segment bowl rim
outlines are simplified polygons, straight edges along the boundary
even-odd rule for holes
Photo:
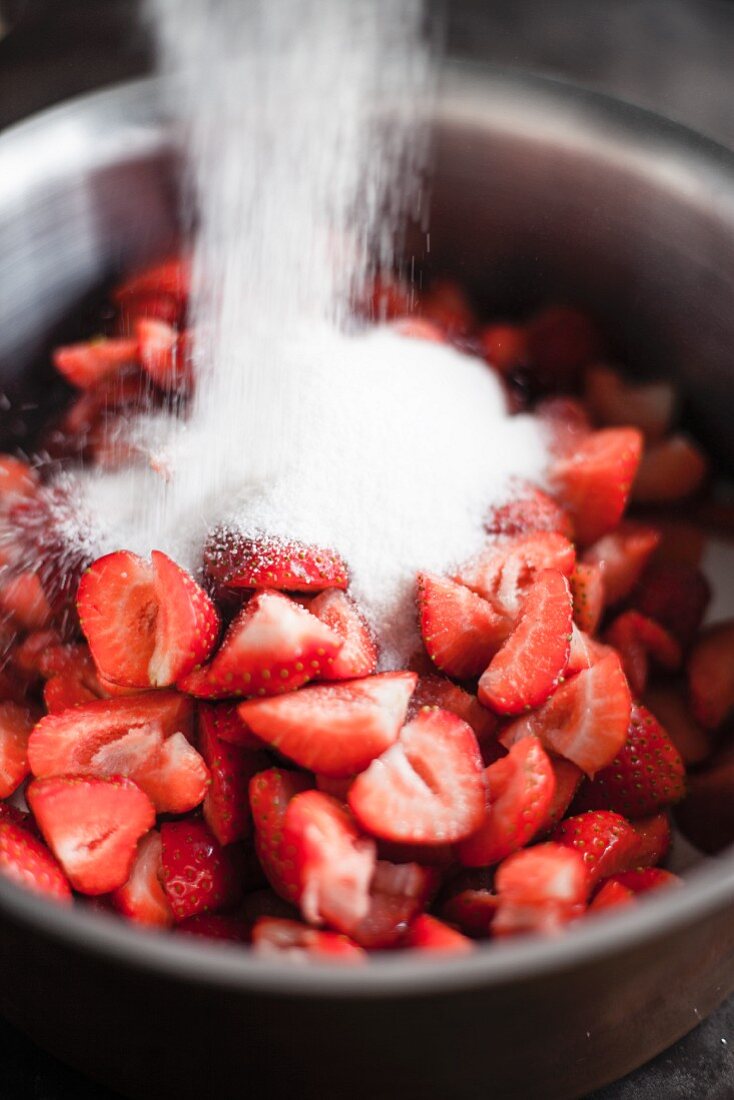
[[[590,962],[632,950],[676,932],[734,901],[734,849],[692,870],[683,888],[651,896],[636,908],[598,916],[555,938],[530,938],[480,944],[468,956],[420,956],[417,952],[377,953],[366,967],[347,968],[316,962],[300,967],[256,956],[242,947],[141,930],[115,916],[55,905],[0,876],[0,912],[52,940],[77,951],[174,980],[219,988],[302,997],[359,998],[401,998],[495,987],[582,967]],[[707,137],[637,106],[551,78],[518,73],[474,61],[448,64],[439,117],[480,123],[482,115],[477,93],[504,95],[508,102],[538,101],[568,117],[570,109],[575,125],[601,124],[643,155],[664,151],[680,163],[685,148],[687,170],[697,179],[709,177],[718,197],[722,171],[732,195],[731,209],[734,228],[734,153]],[[154,75],[77,96],[9,127],[0,134],[0,158],[12,142],[32,140],[36,131],[108,106],[121,123],[132,116],[156,127],[160,152],[167,148],[156,102],[162,81]]]

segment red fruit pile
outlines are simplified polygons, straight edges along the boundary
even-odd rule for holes
[[[360,964],[369,950],[404,947],[440,953],[467,953],[477,939],[556,930],[597,910],[637,904],[637,895],[679,881],[659,866],[670,846],[669,809],[685,797],[688,766],[693,799],[709,803],[699,831],[701,847],[716,849],[721,821],[731,828],[734,776],[731,749],[710,770],[702,770],[734,709],[734,623],[699,633],[709,593],[690,540],[670,518],[657,523],[622,518],[631,500],[663,502],[698,489],[706,464],[695,447],[670,434],[675,395],[665,384],[633,385],[598,360],[602,343],[591,321],[573,309],[553,307],[520,324],[502,321],[479,327],[464,294],[452,284],[435,283],[409,317],[405,289],[383,279],[368,307],[410,338],[450,341],[483,353],[517,398],[521,378],[551,433],[553,457],[545,488],[519,484],[513,500],[487,515],[484,551],[446,577],[422,572],[416,580],[416,613],[426,651],[411,668],[381,672],[375,640],[348,592],[349,566],[331,549],[213,530],[203,550],[200,577],[194,578],[159,550],[147,561],[123,549],[88,564],[75,591],[78,621],[44,580],[63,571],[54,539],[38,542],[41,568],[31,569],[13,532],[42,499],[41,476],[27,463],[10,455],[0,459],[0,510],[8,520],[0,565],[4,666],[0,676],[0,798],[0,872],[59,903],[94,896],[136,923],[253,945],[258,954]],[[118,287],[116,329],[110,336],[56,350],[53,362],[78,393],[51,433],[59,453],[115,463],[115,418],[130,401],[188,393],[187,263],[173,259]]]

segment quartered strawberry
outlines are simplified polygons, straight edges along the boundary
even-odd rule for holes
[[[717,729],[734,710],[734,619],[712,625],[700,635],[693,648],[688,663],[688,682],[690,703],[693,716],[707,729]]]
[[[134,330],[138,345],[139,362],[144,371],[159,388],[167,392],[189,387],[192,381],[192,367],[189,351],[189,341],[186,333],[180,334],[173,326],[162,320],[150,317],[145,317],[136,320]]]
[[[676,390],[670,383],[662,381],[643,383],[635,383],[625,378],[615,368],[602,364],[596,364],[587,368],[584,377],[584,401],[595,421],[603,427],[632,426],[638,428],[649,441],[662,439],[670,430],[676,406]]]
[[[209,770],[211,781],[203,803],[204,818],[220,844],[225,845],[249,835],[251,820],[249,801],[249,783],[254,776],[268,767],[269,763],[266,753],[237,746],[221,739],[217,731],[217,707],[201,705],[198,712],[199,750]]]
[[[498,720],[487,708],[482,706],[474,696],[445,677],[432,674],[420,677],[410,702],[409,717],[413,716],[423,707],[436,707],[453,712],[471,727],[476,735],[485,764],[489,764],[505,753],[497,740]]]
[[[191,275],[191,261],[185,257],[172,257],[151,265],[139,272],[127,278],[113,290],[112,297],[115,302],[122,304],[129,298],[145,294],[161,293],[170,295],[183,303],[189,294]]]
[[[493,658],[479,681],[478,696],[482,703],[500,714],[516,714],[543,703],[556,688],[569,662],[573,607],[568,580],[559,572],[545,569],[537,575],[525,598],[519,620],[508,640]]]
[[[706,456],[693,441],[684,436],[675,434],[649,446],[643,454],[632,488],[632,500],[642,504],[655,504],[677,501],[690,496],[700,489],[708,474],[709,466]]]
[[[489,798],[484,820],[478,829],[463,841],[458,848],[459,859],[465,866],[487,866],[498,862],[528,843],[547,821],[555,786],[555,777],[551,762],[536,737],[527,737],[513,745],[508,755],[488,767],[485,774]]]
[[[528,357],[527,336],[523,326],[506,322],[501,322],[488,325],[481,329],[478,337],[481,353],[488,363],[504,376],[511,375],[518,370],[527,366]]]
[[[56,348],[53,354],[54,367],[68,382],[80,389],[89,389],[110,378],[124,368],[138,364],[138,340],[120,337],[118,338],[101,338],[78,344]]]
[[[554,842],[572,848],[582,855],[591,885],[610,876],[635,866],[639,845],[639,838],[633,826],[619,814],[606,809],[581,813],[565,820],[556,828],[552,838]]]
[[[695,639],[701,627],[711,596],[710,585],[699,569],[683,563],[655,561],[648,566],[631,596],[631,604],[643,614],[658,622],[675,637],[686,650]]]
[[[549,842],[518,851],[508,858],[498,867],[495,879],[497,898],[497,911],[492,924],[492,933],[499,936],[535,932],[548,934],[555,933],[565,924],[583,914],[589,890],[589,880],[583,858],[577,851],[557,843]]]
[[[645,706],[663,726],[687,767],[703,763],[712,754],[714,747],[714,736],[709,730],[705,730],[694,718],[690,711],[684,687],[678,684],[668,682],[649,685],[642,699]]]
[[[122,305],[116,328],[119,333],[129,336],[135,329],[136,322],[142,319],[154,319],[176,327],[181,323],[183,311],[181,300],[168,293],[149,291],[126,297]]]
[[[330,667],[343,645],[341,638],[325,624],[293,600],[279,592],[265,591],[254,595],[229,626],[211,663],[181,678],[178,684],[179,689],[199,697],[216,699],[246,695],[272,696],[294,691],[311,679],[320,677]]]
[[[573,544],[564,536],[556,532],[540,531],[512,538],[500,537],[491,540],[479,555],[460,569],[453,579],[471,589],[494,606],[500,613],[513,618],[519,614],[524,596],[538,573],[546,569],[554,569],[568,577],[573,572],[576,556]]]
[[[53,613],[38,573],[34,571],[23,571],[3,578],[0,582],[0,611],[7,615],[19,629],[34,631],[41,630],[50,623]]]
[[[500,740],[507,748],[521,737],[535,734],[546,748],[570,760],[589,775],[593,775],[614,759],[627,738],[631,709],[631,698],[628,685],[617,656],[611,653],[563,684],[537,711],[515,721],[505,731]]]
[[[155,810],[149,799],[138,786],[126,777],[118,776],[106,778],[71,776],[56,776],[34,780],[27,789],[26,796],[37,823],[46,841],[61,865],[75,890],[85,894],[96,895],[105,894],[121,886],[128,880],[137,849],[137,843],[155,824]]]
[[[662,812],[648,817],[635,819],[631,823],[638,836],[639,846],[635,858],[635,866],[640,867],[649,867],[657,865],[666,857],[671,847],[672,837],[670,821],[667,812]]]
[[[213,530],[204,547],[204,560],[207,574],[217,585],[235,588],[264,588],[298,592],[317,592],[332,588],[345,589],[348,582],[348,570],[342,558],[335,550],[309,545],[300,541],[273,537],[250,537],[233,528],[224,527]]]
[[[629,890],[635,895],[662,888],[682,885],[682,880],[676,875],[664,869],[656,867],[650,867],[630,870],[613,876],[609,881],[620,885]]]
[[[489,937],[498,902],[492,887],[491,871],[483,870],[462,873],[450,885],[438,910],[441,917],[450,924],[457,926],[464,934],[475,939],[485,939]]]
[[[346,936],[333,932],[317,930],[296,921],[264,917],[257,921],[252,931],[252,942],[255,953],[262,957],[290,958],[296,961],[309,961],[347,965],[359,964],[367,960],[367,954]]]
[[[603,536],[586,549],[582,561],[601,570],[603,581],[604,603],[609,606],[617,603],[630,594],[660,543],[660,534],[658,528],[632,521],[625,520],[613,531]]]
[[[5,511],[9,504],[19,499],[31,498],[35,495],[40,483],[39,474],[28,463],[10,454],[0,453],[0,510]]]
[[[292,852],[296,880],[299,884],[299,904],[304,917],[310,924],[319,925],[325,922],[337,930],[348,934],[367,914],[369,906],[369,888],[375,869],[375,842],[360,832],[350,815],[338,801],[319,791],[312,790],[296,794],[288,803],[283,824],[283,842],[285,851]]]
[[[417,679],[413,672],[392,672],[335,684],[311,686],[276,699],[254,700],[240,705],[239,714],[251,730],[265,742],[303,767],[328,776],[347,776],[360,771],[396,741]]]
[[[206,707],[208,721],[219,739],[234,745],[249,749],[259,749],[263,748],[263,742],[253,734],[238,714],[237,703],[217,703],[215,704],[199,704],[202,708]]]
[[[439,844],[451,843],[470,835],[482,822],[486,801],[486,784],[478,744],[471,728],[448,710],[423,710],[403,728],[397,741],[357,777],[349,792],[349,805],[363,827],[376,836],[397,842]]]
[[[605,642],[617,650],[632,691],[639,696],[644,692],[647,683],[649,660],[653,660],[657,665],[669,671],[675,671],[680,667],[682,660],[681,648],[678,643],[660,624],[631,608],[617,617],[610,625],[604,635]]]
[[[28,740],[34,725],[36,716],[31,708],[9,701],[0,702],[0,798],[8,798],[31,771],[28,761]]]
[[[0,822],[0,874],[4,875],[20,886],[59,902],[70,903],[72,896],[69,884],[60,865],[45,845],[19,824],[3,818]]]
[[[612,877],[603,884],[589,906],[589,912],[596,912],[627,905],[634,904],[635,897],[634,892]]]
[[[535,413],[543,429],[551,454],[558,457],[569,457],[577,448],[593,431],[587,411],[579,400],[565,396],[547,398],[537,404]]]
[[[568,680],[579,672],[590,668],[604,658],[611,655],[619,659],[618,654],[610,647],[580,630],[574,622],[572,627],[569,660],[564,677]]]
[[[436,575],[423,573],[418,575],[418,607],[421,633],[427,653],[438,669],[460,679],[473,678],[482,672],[508,635],[512,624],[488,602],[463,585]]]
[[[515,487],[512,500],[502,505],[494,506],[485,522],[485,528],[490,535],[519,536],[542,531],[558,533],[569,539],[573,538],[573,530],[569,514],[549,495],[530,483],[523,483]]]
[[[586,634],[593,635],[598,627],[604,608],[605,594],[603,576],[600,566],[584,561],[578,561],[569,579],[573,603],[573,618],[578,628]]]
[[[549,388],[564,388],[575,381],[580,371],[598,355],[601,347],[601,339],[595,326],[588,316],[576,308],[560,305],[545,307],[532,317],[526,327],[529,358],[534,370],[542,384]]]
[[[73,675],[60,674],[52,677],[44,684],[43,697],[45,706],[49,714],[59,714],[73,707],[82,706],[99,698],[98,694],[93,691],[79,678]]]
[[[159,832],[153,829],[139,841],[136,854],[128,880],[112,893],[112,900],[115,908],[129,919],[135,922],[150,926],[167,927],[173,923],[173,915],[162,884],[162,840]]]
[[[288,804],[295,795],[307,790],[312,786],[312,779],[303,773],[271,768],[258,774],[250,781],[249,797],[255,832],[256,850],[263,870],[274,891],[287,901],[297,903],[301,889],[300,876],[296,870],[292,852],[284,842],[283,825]]]
[[[369,675],[376,671],[377,663],[377,648],[371,631],[354,602],[341,589],[327,589],[311,600],[307,607],[310,613],[327,625],[342,641],[342,647],[325,673],[324,678],[330,680],[352,679]]]
[[[350,936],[363,947],[370,950],[391,948],[398,945],[410,923],[426,908],[438,884],[438,875],[435,869],[413,862],[400,864],[378,858],[370,885],[367,914],[351,928]]]
[[[416,918],[410,926],[403,941],[402,946],[430,952],[450,954],[464,954],[473,950],[474,946],[471,940],[460,932],[435,917],[426,914],[422,914]]]
[[[245,943],[250,941],[249,931],[243,920],[237,917],[220,914],[201,913],[191,917],[187,918],[177,924],[175,932],[202,937],[206,939],[237,943]]]
[[[574,453],[557,461],[550,470],[550,480],[561,501],[571,514],[577,538],[583,545],[589,545],[617,526],[625,509],[640,460],[642,441],[640,433],[633,428],[610,428],[595,432],[579,443]]]
[[[242,883],[237,854],[232,847],[222,847],[204,822],[197,820],[165,821],[161,826],[162,852],[162,880],[165,893],[176,921],[202,913],[216,912],[236,904],[240,900]]]
[[[543,830],[551,830],[562,820],[571,804],[583,778],[583,773],[576,765],[562,757],[552,756],[550,761],[555,781],[555,786],[546,819],[542,826]]]

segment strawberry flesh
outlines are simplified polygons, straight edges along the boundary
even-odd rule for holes
[[[60,865],[45,845],[19,824],[4,816],[0,823],[0,873],[23,888],[63,903],[71,903],[72,896],[68,881]]]
[[[232,528],[216,528],[209,537],[204,548],[204,558],[207,574],[216,585],[237,588],[265,588],[296,592],[317,592],[330,588],[345,589],[348,582],[348,570],[340,555],[335,551],[292,540],[267,537],[251,538]]]
[[[297,903],[301,892],[300,876],[296,871],[292,852],[287,849],[284,839],[283,828],[287,807],[292,798],[313,786],[310,777],[302,773],[273,768],[261,772],[251,779],[249,787],[250,806],[255,830],[255,846],[261,866],[274,891],[286,901]]]
[[[129,879],[112,893],[112,901],[117,910],[132,921],[149,926],[168,927],[173,923],[173,915],[162,885],[162,842],[160,833],[153,829],[139,842]]]
[[[417,949],[423,951],[446,954],[464,954],[473,950],[474,945],[470,939],[463,934],[437,918],[427,914],[421,914],[411,925],[403,941],[403,946]]]
[[[377,665],[377,648],[370,629],[352,600],[341,589],[326,589],[307,604],[309,612],[328,626],[342,641],[342,648],[324,673],[324,678],[330,680],[352,679],[366,676],[375,672]]]
[[[499,936],[536,932],[555,935],[566,923],[584,914],[589,890],[589,880],[583,858],[577,851],[554,842],[548,842],[516,852],[501,863],[496,873],[497,909],[492,926],[493,934]]]
[[[215,912],[236,905],[241,896],[241,878],[237,855],[231,848],[222,847],[204,822],[192,819],[164,822],[161,827],[162,849],[162,880],[164,889],[175,920],[180,921],[197,914]]]
[[[222,740],[217,732],[216,707],[201,704],[198,716],[199,748],[210,774],[211,782],[203,803],[204,819],[220,844],[226,845],[249,835],[251,823],[249,804],[249,782],[258,772],[267,768],[269,762],[265,752],[240,747]]]
[[[625,509],[640,460],[642,445],[641,434],[634,428],[612,428],[595,432],[579,443],[573,454],[557,461],[550,471],[550,480],[561,501],[571,514],[577,538],[583,545],[589,545],[617,526]]]
[[[345,965],[361,964],[367,957],[365,952],[347,937],[339,933],[317,930],[296,921],[264,917],[257,921],[252,931],[252,942],[255,953],[262,957],[289,958],[296,962],[307,961]]]
[[[28,741],[35,722],[35,715],[31,709],[11,701],[0,702],[0,798],[7,798],[13,793],[30,772],[30,766],[28,760]]]
[[[423,573],[418,576],[418,605],[421,633],[426,650],[434,665],[440,670],[459,679],[470,679],[480,674],[508,636],[510,625],[506,617],[498,613],[491,604],[463,585],[439,576]]]

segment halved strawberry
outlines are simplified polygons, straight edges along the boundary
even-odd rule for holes
[[[555,532],[541,531],[511,538],[495,537],[479,555],[460,569],[453,579],[471,589],[494,606],[501,613],[513,619],[520,613],[523,598],[538,572],[553,568],[568,577],[574,570],[576,554],[573,544],[564,536]]]
[[[249,930],[244,922],[238,917],[219,914],[201,913],[185,919],[177,924],[176,933],[198,936],[211,940],[239,943],[247,943],[250,939]]]
[[[369,887],[374,873],[376,856],[374,840],[361,834],[350,815],[338,801],[319,791],[312,790],[296,794],[288,803],[283,824],[283,842],[285,851],[292,852],[296,879],[299,883],[299,904],[304,917],[310,924],[319,925],[325,921],[339,931],[347,933],[367,915]]]
[[[528,737],[513,745],[508,755],[488,767],[485,774],[489,796],[488,807],[483,821],[478,830],[462,841],[458,848],[459,859],[465,866],[487,866],[498,862],[528,843],[547,820],[555,786],[555,777],[551,762],[536,737]]]
[[[342,648],[342,640],[335,632],[289,597],[274,591],[263,591],[254,596],[231,623],[211,663],[183,677],[178,684],[179,689],[199,697],[216,699],[244,695],[272,696],[294,691],[311,679],[319,677],[327,670]]]
[[[198,714],[199,748],[210,773],[211,783],[204,799],[203,808],[204,818],[220,844],[225,845],[249,835],[251,820],[249,801],[249,783],[254,776],[268,767],[269,762],[265,753],[240,747],[221,739],[217,731],[217,707],[201,705]]]
[[[239,705],[239,715],[256,735],[301,766],[328,776],[346,776],[360,771],[389,747],[397,739],[417,678],[413,672],[394,672],[333,684],[312,686],[276,699],[255,700]]]
[[[533,316],[526,325],[529,358],[534,370],[542,384],[550,388],[563,388],[574,382],[580,371],[598,355],[601,347],[601,340],[595,325],[585,313],[573,307],[559,305],[545,307]]]
[[[134,330],[136,322],[141,319],[155,319],[177,327],[181,323],[183,311],[181,300],[168,293],[151,291],[128,296],[121,305],[120,314],[117,319],[116,330],[120,334],[129,336]]]
[[[680,500],[691,495],[700,489],[708,474],[709,466],[706,456],[693,441],[684,436],[675,434],[648,447],[643,455],[632,486],[632,498],[635,502],[645,504],[671,502]]]
[[[570,517],[557,501],[531,483],[523,483],[515,486],[512,499],[505,504],[493,507],[485,522],[485,528],[489,534],[515,537],[543,531],[559,533],[569,539],[573,538],[573,530]]]
[[[81,679],[73,675],[60,674],[52,677],[44,684],[43,695],[44,703],[49,714],[59,714],[73,707],[82,706],[99,698]]]
[[[236,904],[240,900],[242,889],[241,873],[237,855],[231,846],[223,849],[204,822],[197,820],[165,821],[161,826],[162,852],[162,883],[175,920],[179,921],[200,913],[216,912]]]
[[[516,714],[543,703],[556,688],[569,662],[573,607],[568,581],[560,572],[545,569],[537,575],[525,598],[520,618],[511,635],[491,661],[479,682],[478,697],[483,704],[502,714]]]
[[[551,397],[543,400],[535,407],[535,413],[544,431],[551,454],[558,457],[567,457],[574,453],[578,447],[593,431],[587,411],[580,401],[570,397]]]
[[[573,601],[573,614],[574,620],[579,629],[589,635],[593,635],[598,627],[603,612],[605,596],[603,574],[600,566],[585,561],[577,563],[569,580]]]
[[[569,659],[564,678],[568,680],[579,672],[590,668],[606,656],[613,656],[619,659],[618,654],[610,647],[593,638],[586,634],[574,623],[572,627]]]
[[[334,550],[306,544],[297,540],[272,537],[250,537],[231,527],[222,527],[214,530],[208,538],[204,548],[204,562],[209,577],[218,585],[237,588],[265,588],[289,591],[316,592],[331,588],[345,589],[348,582],[348,570],[341,556]]]
[[[591,776],[612,762],[627,738],[631,711],[631,698],[628,685],[617,656],[611,653],[589,668],[580,672],[561,686],[537,711],[515,721],[505,731],[500,739],[507,748],[521,737],[533,734],[539,737],[545,747],[570,760]]]
[[[487,708],[482,706],[474,696],[445,677],[434,675],[420,676],[410,703],[409,716],[413,717],[422,707],[436,707],[453,712],[471,727],[476,735],[485,764],[488,765],[505,753],[497,740],[498,720]]]
[[[13,661],[15,668],[28,677],[42,676],[47,678],[66,669],[69,652],[74,648],[63,645],[61,635],[53,628],[31,632],[15,646],[13,653]]]
[[[162,885],[162,840],[159,832],[153,829],[139,841],[136,854],[128,880],[113,892],[112,899],[115,908],[129,919],[145,925],[167,927],[173,923],[173,915]]]
[[[188,388],[192,381],[192,366],[189,353],[189,341],[186,333],[179,333],[173,326],[162,320],[150,317],[142,317],[135,322],[134,330],[138,345],[139,362],[145,372],[159,388],[165,391],[171,391]]]
[[[183,303],[189,294],[191,275],[191,263],[187,257],[172,257],[150,265],[134,275],[128,277],[112,291],[112,298],[118,303],[123,303],[129,298],[144,294],[158,293],[169,294]]]
[[[660,542],[660,534],[657,528],[632,521],[622,521],[615,530],[603,536],[586,549],[583,556],[583,562],[597,567],[602,571],[604,600],[605,605],[613,605],[630,594]]]
[[[435,869],[413,862],[399,864],[378,858],[370,887],[367,913],[350,931],[351,937],[363,947],[371,950],[391,948],[398,944],[412,920],[425,909],[438,884],[438,874]]]
[[[149,799],[137,785],[125,777],[120,776],[105,778],[70,776],[57,776],[34,780],[27,789],[26,798],[45,839],[67,875],[73,887],[81,893],[93,895],[104,894],[121,886],[128,880],[135,855],[138,840],[152,828],[155,822],[155,810]]]
[[[23,571],[3,577],[0,581],[0,610],[10,617],[14,624],[20,629],[34,631],[41,630],[48,625],[52,618],[52,610],[37,572],[33,571]]]
[[[555,780],[555,787],[546,818],[542,826],[542,830],[551,830],[562,820],[571,804],[583,778],[583,773],[576,765],[562,757],[552,756],[550,760]]]
[[[523,326],[506,322],[498,322],[482,328],[478,336],[481,352],[488,363],[504,376],[510,375],[527,366],[528,352],[526,331]]]
[[[712,754],[714,747],[714,737],[710,731],[704,729],[694,718],[690,711],[684,688],[680,685],[668,682],[648,686],[642,700],[647,709],[653,714],[662,725],[687,767],[703,763]]]
[[[430,952],[453,954],[462,954],[472,951],[474,946],[471,940],[460,932],[435,917],[423,913],[415,919],[410,926],[403,941],[402,946]]]
[[[565,924],[583,914],[589,890],[589,880],[582,856],[575,850],[553,842],[548,842],[516,852],[500,864],[495,877],[497,896],[497,911],[492,924],[492,933],[499,936],[530,932],[555,933]]]
[[[59,373],[70,383],[80,389],[90,389],[118,373],[121,369],[138,363],[138,340],[121,337],[119,338],[100,338],[78,344],[56,348],[53,354],[54,365]]]
[[[631,608],[617,617],[606,630],[604,640],[618,652],[631,689],[638,696],[644,692],[647,682],[650,658],[659,666],[669,671],[675,671],[680,667],[682,659],[681,649],[677,641],[658,623]]]
[[[727,620],[711,626],[700,635],[692,650],[688,663],[688,684],[691,709],[695,718],[706,728],[717,729],[734,710],[734,620]]]
[[[686,650],[695,639],[701,627],[711,596],[711,588],[703,573],[697,568],[682,563],[654,561],[647,567],[631,597],[631,604],[643,614],[658,622],[675,637]]]
[[[35,495],[40,483],[38,472],[26,462],[10,454],[0,453],[0,509],[5,510],[9,504],[18,499],[31,498]]]
[[[675,410],[677,396],[675,388],[668,382],[662,381],[636,384],[625,378],[615,369],[603,364],[596,364],[587,369],[584,376],[584,401],[592,416],[601,426],[616,427],[631,426],[639,429],[650,441],[662,439],[670,430]]]
[[[492,924],[497,910],[497,897],[493,890],[493,872],[483,869],[463,872],[449,884],[438,910],[442,918],[476,940],[489,938]]]
[[[640,461],[642,442],[641,434],[633,428],[611,428],[595,432],[582,441],[572,455],[559,459],[550,470],[551,483],[571,515],[578,542],[588,546],[618,525],[627,504],[631,487]]]
[[[219,739],[234,745],[249,749],[263,749],[263,742],[246,725],[238,713],[238,705],[234,703],[217,703],[215,704],[199,704],[202,708],[206,707],[209,722]]]
[[[649,817],[639,818],[630,822],[638,835],[639,847],[635,857],[635,866],[640,867],[648,867],[657,865],[666,857],[670,849],[672,840],[672,834],[670,822],[667,812],[662,812]]]
[[[369,675],[375,672],[377,665],[377,648],[371,631],[354,602],[341,589],[327,589],[315,597],[308,605],[308,610],[330,628],[342,641],[342,648],[327,669],[323,678],[330,680],[352,679]]]
[[[28,761],[28,740],[36,719],[34,712],[28,707],[9,701],[0,702],[0,798],[8,798],[31,771]]]
[[[19,824],[3,818],[0,822],[0,874],[4,875],[20,886],[60,902],[67,903],[71,902],[72,896],[69,884],[59,864],[45,845]]]
[[[422,638],[429,656],[438,669],[460,679],[467,679],[480,675],[508,635],[512,623],[488,602],[463,585],[436,575],[423,573],[418,575],[418,606]]]
[[[637,868],[614,875],[609,881],[621,885],[636,895],[660,888],[682,885],[682,880],[676,875],[664,869],[655,867]]]
[[[272,768],[258,774],[251,779],[249,787],[250,805],[256,834],[255,841],[256,850],[264,873],[276,893],[287,901],[297,903],[301,888],[300,876],[296,871],[292,852],[286,849],[283,834],[283,825],[288,804],[294,796],[312,787],[312,779],[303,773]]]
[[[486,801],[486,784],[478,744],[471,728],[455,715],[443,710],[423,710],[404,727],[397,742],[357,777],[349,792],[349,805],[361,824],[374,835],[397,842],[439,844],[451,843],[470,835],[482,822]]]
[[[360,964],[367,959],[366,953],[346,936],[339,933],[317,930],[299,922],[285,919],[264,917],[257,921],[252,930],[252,941],[255,954],[265,957],[291,958],[295,961],[309,960],[344,965]]]
[[[635,866],[639,845],[638,835],[631,823],[619,814],[606,809],[581,813],[565,820],[555,830],[552,837],[554,842],[572,848],[581,854],[591,884]]]
[[[603,884],[589,906],[589,912],[595,912],[626,905],[634,904],[635,897],[634,892],[612,877]]]

